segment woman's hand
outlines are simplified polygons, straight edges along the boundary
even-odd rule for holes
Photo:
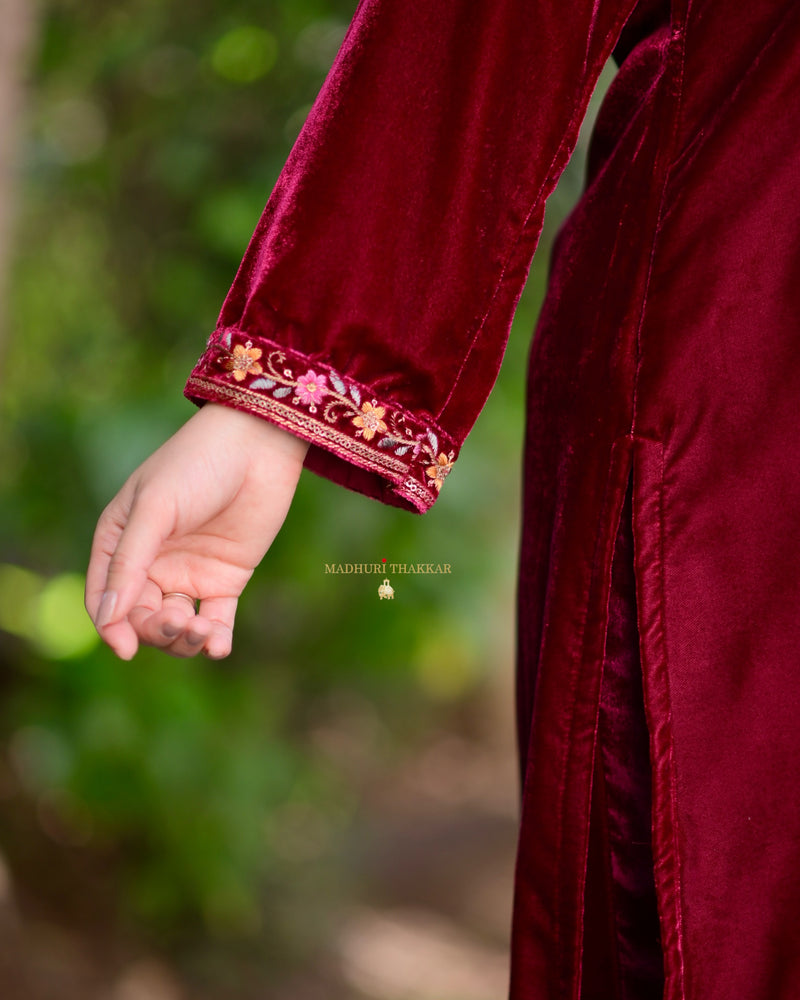
[[[122,658],[131,659],[141,643],[158,647],[175,656],[191,656],[201,651],[213,658],[225,657],[231,650],[233,622],[239,595],[282,525],[293,497],[307,447],[305,442],[258,417],[216,404],[207,404],[135,471],[102,514],[96,529],[87,576],[86,607],[102,638]],[[181,594],[200,601],[197,613]]]

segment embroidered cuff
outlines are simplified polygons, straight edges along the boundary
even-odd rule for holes
[[[214,401],[248,411],[268,419],[342,459],[382,478],[400,503],[354,478],[333,476],[350,487],[401,506],[409,506],[422,513],[434,503],[457,455],[458,446],[430,421],[426,421],[384,399],[375,399],[369,387],[355,382],[326,364],[260,337],[247,338],[236,330],[217,330],[186,384],[185,395],[193,401]],[[321,466],[314,471],[328,472]]]

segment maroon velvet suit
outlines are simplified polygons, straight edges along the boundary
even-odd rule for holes
[[[362,0],[344,46],[275,189],[187,393],[256,412],[313,442],[307,466],[365,494],[422,511],[432,504],[495,379],[512,314],[539,234],[544,203],[567,160],[598,73],[616,45],[622,65],[596,125],[586,193],[558,239],[550,289],[531,355],[520,601],[519,719],[524,786],[512,956],[513,1000],[659,996],[662,961],[667,1000],[786,1000],[800,997],[800,293],[800,5],[794,0],[675,0],[674,4],[625,0]],[[652,789],[652,860],[647,809]]]

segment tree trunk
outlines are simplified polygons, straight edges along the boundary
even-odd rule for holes
[[[20,128],[25,94],[26,73],[37,11],[35,0],[0,0],[0,365],[2,361],[6,327],[6,300],[7,274],[10,257],[14,211],[16,206],[15,193],[17,175]]]

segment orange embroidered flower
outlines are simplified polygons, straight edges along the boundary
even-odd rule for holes
[[[263,373],[263,369],[259,362],[262,353],[261,349],[252,347],[252,341],[247,341],[245,345],[238,344],[233,347],[233,351],[223,362],[225,369],[231,373],[236,381],[240,382],[244,380],[248,374],[258,375]]]
[[[453,466],[452,453],[450,458],[442,452],[436,460],[436,464],[429,466],[426,470],[427,476],[433,481],[432,485],[436,488],[437,492],[441,489],[441,486]]]
[[[362,413],[356,416],[352,421],[354,425],[361,429],[356,432],[356,436],[363,435],[364,439],[371,440],[376,433],[384,433],[387,429],[387,425],[382,419],[385,415],[385,408],[377,405],[375,399],[371,402],[364,402],[361,407]]]

